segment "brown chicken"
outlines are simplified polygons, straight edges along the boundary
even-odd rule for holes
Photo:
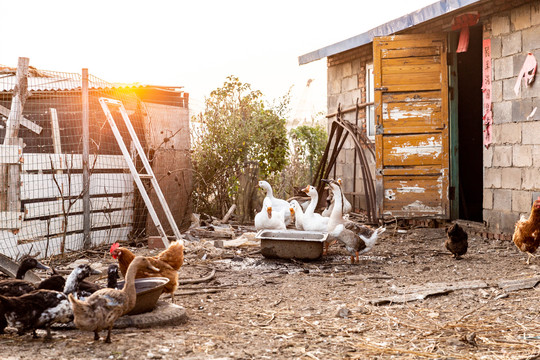
[[[530,262],[530,258],[534,256],[533,253],[536,251],[540,244],[540,196],[538,199],[534,201],[529,218],[527,220],[523,215],[521,218],[516,224],[513,236],[513,241],[520,251],[528,253],[527,264]]]
[[[446,229],[447,238],[445,241],[445,245],[446,249],[450,251],[453,255],[453,257],[457,260],[461,259],[461,256],[467,252],[468,246],[468,236],[466,232],[456,223]]]
[[[139,269],[136,274],[135,278],[158,277],[165,277],[170,280],[164,288],[164,292],[171,294],[172,301],[174,304],[174,292],[176,291],[178,284],[178,271],[183,264],[184,256],[184,244],[182,240],[177,240],[179,241],[172,242],[169,247],[154,257],[147,257],[150,261],[151,265],[159,269],[159,272],[147,271],[143,269]],[[110,248],[110,252],[113,258],[118,260],[119,270],[125,278],[129,265],[136,256],[131,251],[123,247],[120,247],[118,243],[114,243]]]

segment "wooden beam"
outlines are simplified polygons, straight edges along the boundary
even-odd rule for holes
[[[27,128],[37,134],[40,134],[42,131],[42,127],[22,116],[21,115],[20,124],[21,125]],[[0,106],[0,114],[9,117],[10,109],[7,108],[1,105]]]

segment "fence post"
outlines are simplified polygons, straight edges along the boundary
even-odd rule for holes
[[[82,84],[81,88],[82,102],[82,151],[83,173],[83,230],[84,232],[83,247],[85,249],[89,248],[91,244],[90,229],[90,192],[89,155],[89,104],[88,81],[88,68],[82,68]]]

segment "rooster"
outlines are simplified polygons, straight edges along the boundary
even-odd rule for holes
[[[525,263],[529,264],[530,258],[534,256],[533,254],[540,245],[540,195],[537,200],[534,201],[529,218],[527,219],[522,215],[520,220],[516,223],[513,237],[513,241],[520,251],[525,252],[528,254],[527,262]]]
[[[164,288],[164,292],[172,294],[171,295],[172,302],[174,303],[174,294],[178,285],[178,271],[183,264],[184,256],[184,244],[182,240],[177,240],[179,241],[172,242],[169,247],[154,257],[147,257],[150,261],[151,265],[159,269],[159,272],[147,271],[143,269],[139,269],[136,274],[136,278],[157,277],[165,277],[169,279],[169,281]],[[110,249],[110,252],[113,258],[118,260],[119,270],[125,278],[129,265],[135,257],[135,254],[126,248],[122,247],[117,243],[113,243]]]
[[[467,252],[468,246],[468,236],[466,232],[456,223],[446,229],[447,238],[445,241],[445,245],[446,249],[450,251],[453,255],[453,257],[457,260],[461,259],[461,256]]]

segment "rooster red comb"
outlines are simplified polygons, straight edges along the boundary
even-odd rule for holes
[[[117,242],[113,244],[112,243],[110,250],[111,256],[112,254],[114,259],[115,258],[117,257],[114,255],[113,254],[114,251],[120,247],[119,243]]]

